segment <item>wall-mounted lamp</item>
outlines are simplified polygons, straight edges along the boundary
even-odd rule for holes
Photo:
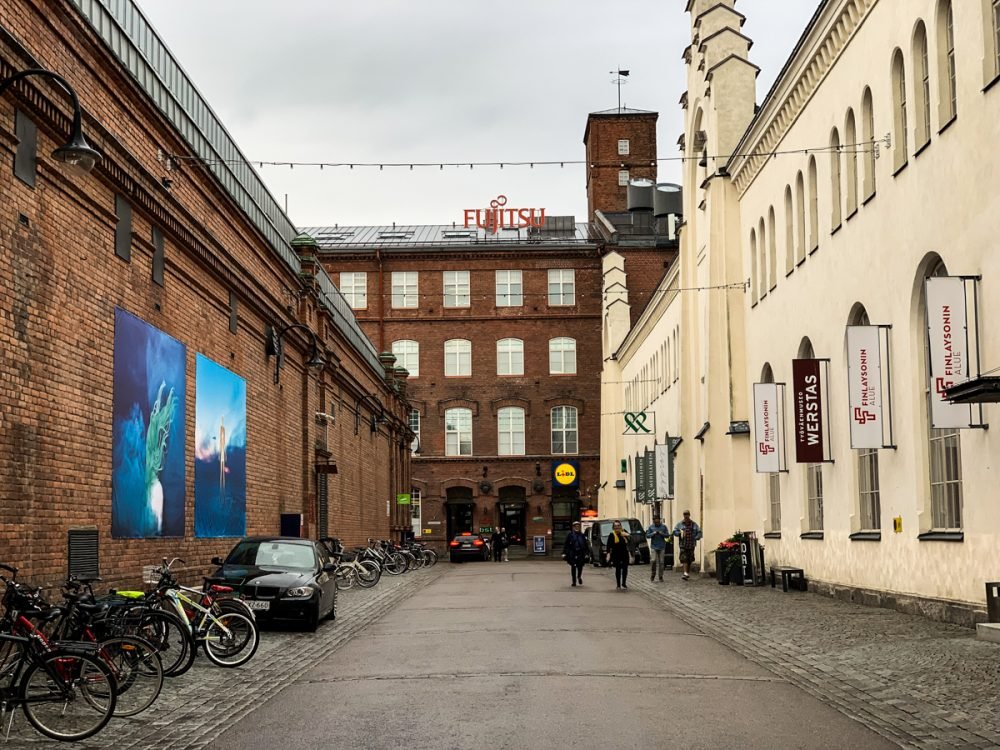
[[[101,155],[89,145],[82,133],[82,117],[80,105],[76,92],[62,76],[45,69],[33,68],[21,71],[0,82],[0,95],[16,81],[32,75],[37,75],[50,78],[56,82],[69,94],[73,107],[73,120],[69,139],[66,144],[52,151],[52,158],[64,164],[73,171],[82,174],[89,173],[101,159]]]
[[[278,384],[280,380],[280,372],[283,366],[283,347],[282,340],[285,333],[296,328],[307,332],[312,342],[312,350],[306,366],[310,368],[321,369],[325,366],[325,361],[320,353],[318,337],[306,324],[299,323],[286,326],[279,330],[272,326],[268,326],[265,330],[265,352],[267,356],[276,355],[276,360],[274,378],[274,383]]]
[[[540,477],[541,475],[541,468],[540,463],[536,463],[535,466],[535,471],[536,477]]]

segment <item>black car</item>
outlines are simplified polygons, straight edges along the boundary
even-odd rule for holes
[[[336,567],[325,546],[315,541],[291,537],[270,536],[247,538],[239,542],[224,560],[217,557],[211,561],[220,567],[210,576],[210,582],[227,584],[242,593],[248,605],[261,622],[299,622],[311,631],[316,630],[321,619],[333,619],[336,615],[336,590],[334,574]]]
[[[592,526],[588,529],[587,536],[591,546],[592,562],[594,566],[603,566],[608,564],[605,559],[605,544],[611,532],[614,520],[619,520],[622,524],[623,528],[629,535],[628,543],[633,563],[638,564],[648,564],[650,560],[650,550],[645,534],[645,530],[639,520],[634,518],[622,518],[620,519],[606,519],[594,521]],[[673,564],[671,547],[669,566]]]
[[[467,559],[476,560],[489,560],[491,556],[490,544],[483,536],[469,532],[465,532],[454,537],[449,546],[450,562],[460,562]]]

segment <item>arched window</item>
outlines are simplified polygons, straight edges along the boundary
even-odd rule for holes
[[[928,48],[925,24],[920,20],[915,27],[912,48],[915,90],[915,104],[917,113],[915,125],[915,149],[919,152],[931,139],[931,114]]]
[[[824,499],[823,488],[822,463],[806,464],[806,515],[805,520],[808,532],[822,532],[824,528]],[[810,340],[805,337],[800,346],[798,355],[799,359],[815,359],[815,353]]]
[[[818,180],[817,165],[815,157],[811,156],[809,161],[808,172],[810,203],[810,229],[809,252],[813,252],[819,249],[819,227],[818,194]],[[838,207],[839,205],[839,190],[838,192]]]
[[[857,143],[857,132],[854,111],[849,107],[845,123],[844,141],[846,169],[846,218],[849,219],[858,210],[858,159],[857,154],[860,147]]]
[[[767,263],[767,239],[765,227],[765,220],[761,216],[758,226],[758,262],[759,284],[759,297],[762,298],[766,296],[769,288],[768,284]]]
[[[756,230],[751,228],[749,241],[750,245],[750,262],[751,300],[754,305],[760,299],[759,291],[759,280],[757,254],[757,247]]]
[[[777,282],[777,258],[776,235],[776,225],[775,212],[772,205],[768,212],[768,226],[767,230],[768,236],[768,247],[769,261],[768,265],[769,287],[772,290],[776,288]]]
[[[674,368],[673,381],[677,382],[679,378],[679,374],[680,354],[678,341],[679,333],[679,327],[675,327],[673,334],[674,360]]]
[[[831,190],[831,232],[841,227],[842,211],[841,174],[841,142],[837,128],[832,129],[830,139],[830,168]]]
[[[781,510],[780,473],[774,472],[766,475],[769,516],[768,521],[768,531],[773,532],[781,532]],[[774,383],[773,371],[769,363],[766,363],[762,369],[760,383]]]
[[[878,531],[881,527],[879,465],[879,450],[875,448],[856,449],[858,488],[858,531]],[[863,305],[857,305],[850,317],[848,324],[852,326],[870,326],[870,319]]]
[[[983,17],[984,43],[984,84],[989,85],[1000,73],[1000,0],[982,0],[984,19]]]
[[[515,338],[497,340],[497,375],[524,375],[524,344],[523,340]]]
[[[907,115],[907,103],[905,69],[905,65],[902,52],[897,48],[893,54],[891,70],[894,118],[893,137],[893,158],[894,170],[897,171],[907,164],[908,156],[907,132],[908,128]]]
[[[864,163],[864,180],[863,185],[864,201],[869,200],[876,192],[875,168],[876,164],[874,120],[871,89],[866,87],[863,93],[862,102],[862,136],[864,143],[865,154]]]
[[[670,336],[668,336],[665,343],[666,351],[666,356],[664,362],[664,366],[666,378],[666,388],[669,389],[672,381],[672,348]]]
[[[553,454],[561,455],[578,453],[578,421],[577,408],[570,406],[558,406],[551,409],[551,448]]]
[[[794,270],[795,260],[794,214],[792,191],[791,187],[786,185],[784,197],[785,213],[785,271],[787,275]]]
[[[444,345],[445,361],[445,376],[452,377],[471,377],[471,342],[463,339],[447,340]]]
[[[472,410],[465,408],[454,408],[445,410],[445,456],[472,456]]]
[[[943,127],[957,115],[957,90],[954,29],[954,20],[951,0],[939,0],[936,19],[939,96],[939,127]]]
[[[921,336],[925,352],[925,391],[927,402],[928,447],[929,451],[932,531],[961,531],[963,524],[963,484],[962,479],[961,430],[956,428],[934,428],[930,400],[935,392],[930,381],[930,354],[926,337]],[[940,258],[930,269],[926,277],[947,276],[948,272]],[[926,285],[921,284],[921,297],[924,313],[920,318],[926,321]]]
[[[498,410],[498,456],[525,456],[525,409],[518,407],[505,407]]]
[[[562,337],[549,340],[549,352],[550,374],[576,374],[577,370],[576,353],[576,340],[572,338]]]
[[[404,367],[409,373],[410,377],[419,377],[419,342],[412,340],[398,340],[391,343],[391,351],[396,357],[396,365]]]
[[[797,229],[796,256],[797,262],[803,262],[806,256],[806,201],[803,172],[798,171],[796,181],[796,209]]]

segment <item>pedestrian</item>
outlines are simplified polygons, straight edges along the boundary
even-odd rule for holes
[[[615,568],[616,589],[627,589],[627,576],[631,555],[629,547],[629,534],[625,532],[620,521],[615,520],[605,546],[609,560]]]
[[[702,538],[702,531],[696,522],[691,519],[689,510],[684,510],[682,520],[678,522],[673,531],[673,535],[679,538],[679,555],[683,570],[682,578],[685,582],[689,579],[690,567],[694,560],[694,553],[697,541]]]
[[[562,556],[571,567],[572,586],[582,585],[582,571],[590,555],[589,545],[587,539],[581,532],[581,525],[578,520],[572,524],[572,529],[566,537]]]
[[[647,529],[645,533],[646,538],[650,540],[651,553],[650,558],[650,581],[655,580],[658,571],[659,581],[663,582],[663,574],[665,553],[668,540],[672,544],[671,532],[667,526],[663,524],[659,515],[654,515],[652,524]]]
[[[504,562],[509,562],[508,551],[510,544],[510,539],[504,526],[500,528],[501,536],[502,560]]]
[[[501,562],[502,556],[501,529],[496,527],[491,536],[491,540],[492,554],[494,562]]]

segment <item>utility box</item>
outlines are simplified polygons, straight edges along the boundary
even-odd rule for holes
[[[994,623],[1000,623],[1000,582],[986,582],[987,622]]]

